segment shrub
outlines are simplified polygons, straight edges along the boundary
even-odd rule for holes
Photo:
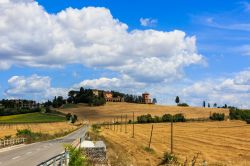
[[[88,160],[83,154],[81,150],[82,149],[75,148],[71,146],[68,146],[67,148],[69,151],[69,158],[70,156],[69,162],[69,166],[88,166],[90,165]]]
[[[173,154],[166,152],[166,154],[165,152],[162,160],[160,164],[161,165],[179,165],[178,158]]]
[[[190,106],[186,103],[179,103],[178,106],[184,107],[188,107]]]
[[[150,123],[154,122],[154,120],[151,115],[152,114],[148,114],[146,115],[142,115],[137,117],[138,124],[139,123]]]
[[[153,120],[155,124],[156,123],[162,122],[162,118],[158,116],[154,116]]]
[[[92,127],[92,131],[95,133],[99,133],[100,131],[101,126],[97,124],[93,124]]]
[[[225,119],[225,114],[223,113],[219,114],[221,113],[213,113],[210,117],[211,120],[222,121]]]
[[[177,114],[173,116],[173,122],[185,122],[186,121],[184,115],[182,114]]]
[[[247,124],[250,124],[250,119],[246,119]]]
[[[172,120],[172,115],[170,114],[164,114],[162,117],[162,121],[165,122],[171,122]]]
[[[72,115],[70,114],[72,113],[68,113],[67,115],[66,113],[66,119],[69,121]]]
[[[75,123],[77,121],[77,117],[78,116],[74,115],[72,116],[71,117],[71,123]]]
[[[18,128],[16,135],[17,137],[24,136],[31,136],[32,135],[32,131],[28,129],[19,130]]]
[[[245,120],[250,119],[250,110],[240,110],[236,108],[231,108],[230,111],[229,115],[230,119],[240,120],[244,120],[247,121]]]
[[[11,135],[8,135],[4,136],[5,141],[7,139],[11,139],[13,137]]]

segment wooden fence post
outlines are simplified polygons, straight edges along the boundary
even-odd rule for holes
[[[119,129],[119,117],[117,117],[117,133]]]
[[[133,133],[132,138],[134,138],[134,111],[133,114]]]
[[[150,138],[149,143],[149,149],[150,149],[152,137],[153,129],[153,125],[152,125]]]
[[[173,118],[172,116],[171,125],[171,154],[173,154]]]
[[[120,132],[122,132],[122,114],[121,116],[121,122],[120,126],[121,124],[120,128]]]
[[[125,133],[127,133],[127,115],[126,113],[125,122]]]

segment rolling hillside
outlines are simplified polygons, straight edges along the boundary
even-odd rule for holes
[[[154,105],[142,104],[122,103],[118,102],[116,103],[108,103],[104,106],[95,107],[91,107],[85,104],[78,104],[76,108],[70,108],[60,109],[59,111],[63,112],[64,113],[70,113],[75,114],[81,119],[87,119],[91,122],[97,122],[110,121],[114,118],[123,115],[128,115],[128,119],[132,119],[132,115],[134,111],[135,117],[141,115],[146,114],[150,114],[153,116],[157,115],[158,116],[169,113],[169,114],[173,114],[182,113],[184,114],[186,118],[205,118],[209,117],[210,113],[216,112],[228,114],[229,113],[228,109],[209,108],[191,107],[184,107],[170,106]]]

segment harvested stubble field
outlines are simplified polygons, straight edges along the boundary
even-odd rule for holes
[[[222,122],[201,122],[179,123],[174,123],[174,152],[180,160],[184,161],[187,157],[190,162],[197,153],[201,153],[197,161],[201,162],[205,159],[209,165],[219,165],[242,166],[250,166],[250,125],[246,125],[246,123],[241,121],[224,121]],[[135,138],[132,138],[132,125],[129,125],[127,135],[124,131],[125,126],[123,125],[122,132],[120,132],[120,125],[117,131],[102,128],[101,134],[109,143],[110,147],[112,147],[113,155],[109,158],[121,158],[123,165],[146,166],[155,166],[160,163],[164,153],[166,151],[170,152],[170,123],[163,123],[159,124],[154,124],[154,128],[151,147],[155,152],[151,153],[144,150],[148,145],[151,127],[152,124],[135,124]]]
[[[211,113],[215,112],[220,113],[225,113],[227,116],[229,112],[228,109],[209,108],[193,107],[187,107],[167,106],[157,105],[143,104],[139,104],[125,103],[119,102],[115,103],[109,102],[106,105],[97,107],[91,107],[85,104],[78,104],[76,108],[59,109],[60,112],[67,113],[76,114],[79,118],[84,120],[88,119],[91,123],[107,121],[111,121],[112,119],[116,117],[121,117],[119,116],[128,114],[128,119],[132,119],[132,115],[134,111],[136,117],[145,114],[150,114],[153,116],[161,116],[168,113],[171,114],[183,113],[184,114],[186,118],[208,118],[210,114]]]
[[[2,138],[5,136],[10,135],[15,136],[16,133],[18,129],[29,129],[34,132],[38,132],[50,134],[52,135],[53,134],[62,132],[71,131],[77,128],[77,126],[70,124],[66,122],[55,122],[53,123],[33,123],[15,124],[0,124],[0,138]]]

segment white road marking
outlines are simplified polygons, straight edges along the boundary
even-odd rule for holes
[[[41,149],[39,148],[35,150],[39,151]]]
[[[26,155],[33,153],[31,152],[27,152]]]
[[[3,162],[0,162],[0,166],[2,163]]]
[[[22,156],[17,156],[11,159],[13,159],[14,160],[20,158]]]
[[[48,146],[43,146],[43,148],[48,148]]]

